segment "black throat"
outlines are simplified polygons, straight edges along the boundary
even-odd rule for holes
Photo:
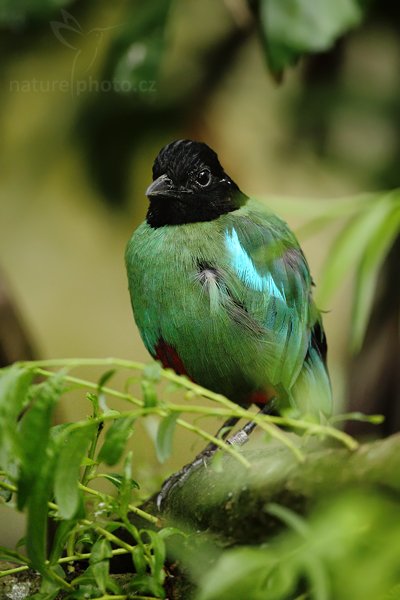
[[[236,210],[246,203],[248,197],[237,189],[233,197],[229,196],[218,198],[214,198],[212,202],[202,202],[201,198],[186,199],[176,198],[154,198],[150,202],[146,218],[147,223],[153,228],[158,228],[167,225],[176,225],[215,220],[222,215]]]

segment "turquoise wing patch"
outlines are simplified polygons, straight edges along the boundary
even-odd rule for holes
[[[236,229],[233,228],[225,231],[225,244],[230,257],[231,263],[234,270],[240,279],[250,288],[256,291],[267,292],[268,294],[285,302],[286,301],[284,289],[280,290],[274,280],[271,273],[267,272],[260,274],[246,250],[240,242]]]

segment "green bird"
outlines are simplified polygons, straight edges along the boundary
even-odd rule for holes
[[[146,193],[149,203],[146,219],[135,231],[127,246],[126,263],[133,313],[144,343],[152,357],[179,373],[243,406],[255,403],[266,412],[273,401],[278,410],[289,409],[292,416],[322,419],[331,413],[331,389],[326,363],[327,346],[320,313],[312,298],[313,283],[306,259],[295,236],[284,221],[242,192],[221,166],[216,153],[204,143],[179,139],[162,148],[153,164],[153,180]]]

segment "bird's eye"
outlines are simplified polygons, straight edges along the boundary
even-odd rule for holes
[[[205,187],[209,185],[211,181],[211,174],[209,170],[208,169],[204,169],[197,174],[196,179],[197,182],[200,186]]]

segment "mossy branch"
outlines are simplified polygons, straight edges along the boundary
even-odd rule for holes
[[[193,472],[181,487],[177,486],[171,490],[163,505],[163,518],[165,522],[184,524],[188,529],[212,532],[224,544],[255,544],[267,540],[280,523],[267,509],[268,503],[275,503],[289,508],[296,512],[305,513],[321,498],[352,487],[365,489],[366,493],[374,488],[396,494],[400,493],[400,434],[386,439],[363,445],[353,452],[343,447],[317,446],[314,441],[308,440],[301,449],[306,459],[300,464],[288,449],[281,445],[271,444],[256,450],[243,451],[251,466],[250,470],[241,468],[229,456],[224,456],[222,466],[217,470],[202,467]],[[152,499],[144,508],[151,512],[154,508]]]

